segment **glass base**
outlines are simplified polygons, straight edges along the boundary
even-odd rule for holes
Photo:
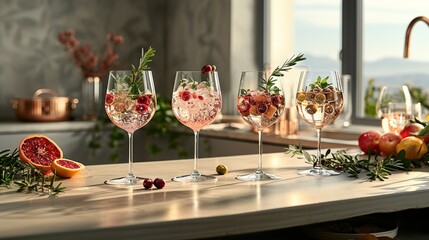
[[[311,168],[313,169],[303,170],[305,171],[301,171],[297,174],[303,175],[312,176],[329,176],[340,175],[340,173],[332,170],[328,170],[323,168]]]
[[[198,172],[192,172],[192,173],[187,175],[179,176],[172,178],[173,181],[180,182],[215,182],[219,179],[217,177],[213,176],[203,175]]]
[[[262,171],[257,171],[254,173],[250,174],[240,175],[236,176],[236,179],[244,181],[256,181],[273,180],[278,180],[283,178],[270,174],[266,173]]]
[[[110,185],[126,185],[130,186],[133,185],[142,184],[142,182],[145,178],[138,177],[132,176],[126,176],[124,177],[120,177],[107,180],[103,183]]]

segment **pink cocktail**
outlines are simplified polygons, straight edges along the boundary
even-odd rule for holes
[[[175,116],[182,124],[193,130],[195,136],[194,151],[194,169],[192,173],[187,175],[175,177],[171,180],[178,181],[192,182],[213,181],[217,181],[217,178],[212,176],[203,175],[197,170],[198,148],[198,140],[199,132],[203,127],[212,123],[216,118],[220,112],[222,107],[222,98],[219,83],[217,71],[211,71],[206,73],[199,71],[177,71],[172,97],[172,109]]]

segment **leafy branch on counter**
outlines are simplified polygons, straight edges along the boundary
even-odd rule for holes
[[[405,171],[410,171],[411,164],[415,165],[415,162],[410,161],[405,158],[405,150],[401,150],[395,157],[387,156],[380,160],[377,155],[363,155],[359,154],[355,155],[349,155],[346,150],[338,150],[332,153],[331,149],[327,149],[325,153],[321,155],[322,159],[322,164],[325,168],[341,172],[345,172],[349,174],[349,177],[358,178],[361,173],[365,173],[369,180],[373,181],[376,180],[384,181],[394,171],[398,170]],[[316,161],[316,155],[311,154],[307,151],[303,150],[301,146],[289,145],[285,150],[285,154],[299,155],[303,155],[306,161],[306,163],[314,165]]]
[[[44,194],[55,195],[59,193],[64,191],[65,187],[61,187],[61,183],[54,185],[55,181],[55,176],[51,176],[51,178],[44,176],[42,171],[36,168],[29,164],[22,162],[18,155],[18,151],[16,148],[14,151],[8,150],[4,150],[0,152],[0,185],[10,189],[16,185],[18,187],[17,192],[23,192],[30,193],[35,192]]]

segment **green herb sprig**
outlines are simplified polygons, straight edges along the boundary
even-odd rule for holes
[[[10,189],[17,185],[17,192],[23,192],[30,193],[34,192],[43,194],[56,195],[59,193],[64,191],[65,187],[61,187],[61,183],[54,185],[55,181],[55,176],[51,176],[51,180],[50,178],[43,175],[42,171],[33,167],[32,165],[22,162],[19,157],[17,149],[13,151],[9,150],[4,150],[0,152],[0,185]]]
[[[330,83],[328,83],[329,76],[324,77],[326,78],[323,78],[323,80],[321,76],[318,76],[316,81],[313,83],[309,84],[310,88],[311,86],[311,90],[312,90],[316,88],[318,88],[322,89],[327,88],[329,85],[333,85]]]
[[[142,51],[142,56],[140,59],[138,68],[137,66],[131,65],[131,71],[132,73],[129,77],[129,75],[122,77],[117,77],[116,80],[117,83],[120,84],[124,81],[128,87],[128,94],[133,98],[137,98],[140,93],[140,88],[143,83],[142,78],[143,80],[143,75],[142,71],[146,70],[150,70],[149,63],[153,61],[152,60],[151,58],[155,56],[156,50],[151,47],[149,47],[149,49],[145,52],[143,48]]]
[[[277,78],[282,77],[284,76],[284,72],[286,72],[292,69],[292,67],[296,65],[297,63],[306,59],[302,53],[296,56],[294,55],[283,63],[284,64],[275,68],[275,69],[268,78],[269,79],[263,79],[263,83],[259,86],[261,90],[264,90],[271,94],[279,94],[280,90],[276,85],[275,87],[275,83],[277,80]]]
[[[395,157],[387,156],[382,159],[377,159],[377,155],[370,155],[364,156],[359,154],[355,155],[349,155],[346,150],[338,150],[332,153],[331,149],[328,149],[322,156],[322,165],[328,169],[348,173],[349,177],[358,178],[360,174],[366,172],[367,178],[371,181],[378,180],[383,181],[389,178],[387,177],[393,173],[391,172],[397,170],[406,171],[410,171],[410,165],[413,163],[405,159],[405,150],[401,150]],[[316,156],[311,154],[301,149],[303,148],[291,145],[284,149],[286,154],[303,155],[306,161],[306,163],[314,165],[316,161]]]

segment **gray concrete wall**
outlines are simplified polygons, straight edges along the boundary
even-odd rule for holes
[[[18,97],[30,97],[38,88],[52,88],[62,96],[81,98],[82,72],[71,62],[70,55],[57,40],[57,33],[73,28],[81,42],[91,44],[94,50],[101,52],[106,34],[110,32],[123,35],[125,39],[124,44],[119,46],[120,68],[128,68],[132,64],[138,64],[142,47],[153,47],[158,51],[152,65],[157,91],[162,95],[169,98],[172,91],[175,71],[179,69],[200,69],[203,64],[214,64],[218,66],[224,98],[233,105],[235,92],[231,93],[232,79],[232,74],[235,78],[239,75],[231,73],[232,61],[240,61],[247,67],[250,61],[254,67],[257,60],[255,45],[240,44],[240,36],[244,44],[251,39],[263,38],[254,32],[259,29],[252,25],[262,16],[251,16],[261,11],[255,1],[246,1],[244,9],[234,8],[234,15],[231,11],[233,2],[239,3],[243,0],[183,0],[179,1],[169,0],[39,0],[32,1],[21,0],[0,0],[0,121],[16,120],[8,100]],[[245,28],[231,22],[231,15],[237,22],[244,13],[247,19],[241,19],[241,24],[253,26]],[[231,38],[236,46],[251,46],[252,49],[231,50]],[[228,106],[223,110],[224,114],[234,114],[235,108]],[[75,112],[76,118],[80,116],[80,104]],[[105,76],[103,90],[106,86],[107,77]],[[240,53],[247,58],[243,61]],[[235,62],[233,68],[238,68]]]

